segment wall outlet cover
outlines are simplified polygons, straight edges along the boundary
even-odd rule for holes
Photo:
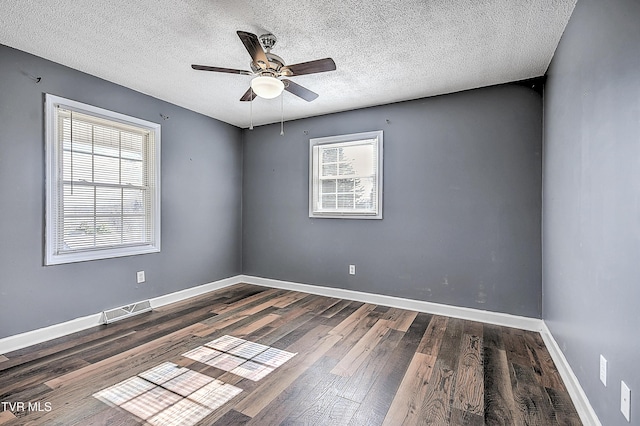
[[[604,355],[600,355],[600,380],[603,384],[605,387],[607,384],[607,370],[608,364],[607,360],[602,356]]]
[[[138,271],[137,274],[137,283],[141,283],[145,282],[145,272],[143,271]]]
[[[356,273],[355,265],[349,265],[349,274],[351,275],[355,275]]]
[[[629,423],[630,421],[630,407],[631,399],[630,390],[628,386],[626,385],[624,381],[621,381],[621,411]]]

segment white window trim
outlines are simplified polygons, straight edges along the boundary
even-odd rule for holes
[[[382,219],[383,205],[383,130],[375,131],[310,139],[309,162],[309,218],[331,218],[354,219]],[[323,212],[315,211],[314,204],[317,196],[315,192],[318,185],[318,177],[319,173],[318,166],[319,159],[314,155],[314,147],[321,145],[339,143],[343,144],[351,142],[357,143],[358,141],[377,139],[377,171],[376,175],[377,199],[377,212],[368,213],[356,211],[352,212]]]
[[[46,164],[45,179],[46,194],[45,211],[45,265],[53,265],[160,252],[161,246],[161,199],[160,176],[161,156],[160,152],[161,144],[161,125],[151,122],[46,93],[45,98],[45,156]],[[61,107],[105,119],[144,128],[154,133],[155,155],[154,164],[156,181],[152,192],[153,226],[152,232],[153,240],[150,244],[136,245],[107,248],[65,253],[57,253],[55,246],[57,239],[57,225],[59,217],[58,204],[60,193],[61,174],[59,152],[56,145],[56,136],[58,129],[55,111],[57,107]]]

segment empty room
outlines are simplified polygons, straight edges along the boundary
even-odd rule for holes
[[[316,2],[223,0],[60,2],[2,2],[0,11],[0,425],[538,425],[640,425],[640,337],[640,178],[640,2],[636,0],[345,1],[325,0]]]

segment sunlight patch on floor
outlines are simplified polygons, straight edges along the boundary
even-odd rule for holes
[[[94,397],[110,405],[119,407],[152,425],[173,425],[192,426],[241,393],[242,389],[204,374],[170,362],[165,362],[128,379],[93,394]],[[181,355],[185,357],[207,365],[212,366],[253,381],[259,381],[297,354],[231,336],[225,335]]]

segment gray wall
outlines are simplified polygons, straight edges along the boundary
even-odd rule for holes
[[[538,94],[526,88],[514,85],[494,87],[438,97],[317,117],[285,123],[285,136],[279,136],[279,124],[244,131],[243,232],[243,273],[251,275],[402,297],[540,318],[541,312],[541,189],[542,101]],[[308,214],[308,170],[309,138],[367,131],[384,130],[384,220],[309,219]],[[356,264],[357,276],[348,275],[348,264]]]
[[[640,2],[636,0],[579,0],[550,67],[545,94],[544,166],[543,289],[543,317],[566,356],[602,423],[606,425],[629,425],[620,412],[620,379],[632,389],[632,424],[640,424],[640,369],[638,365],[640,350],[640,255]],[[606,388],[599,381],[599,354],[609,360],[609,381]]]
[[[240,129],[28,54],[0,45],[0,338],[61,322],[144,299],[169,293],[241,273],[241,220],[242,138]],[[43,95],[45,91],[54,94],[162,124],[162,253],[43,267],[44,176]],[[135,273],[145,269],[147,282],[137,286]],[[41,84],[37,84],[26,75],[42,76]],[[171,117],[163,122],[160,113]]]

